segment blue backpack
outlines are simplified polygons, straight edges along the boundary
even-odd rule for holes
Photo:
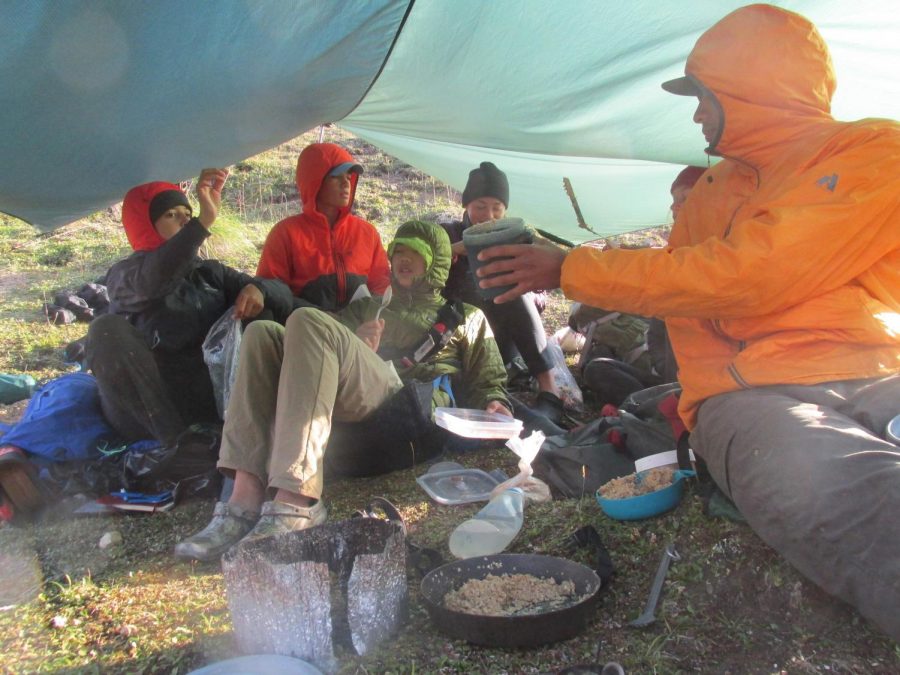
[[[0,444],[17,446],[36,459],[52,462],[62,462],[97,459],[102,455],[100,448],[113,447],[121,441],[105,419],[101,409],[97,383],[93,376],[83,373],[64,375],[45,384],[35,392],[21,420],[14,425],[0,424]]]

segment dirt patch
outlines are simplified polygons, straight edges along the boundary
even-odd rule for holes
[[[7,405],[0,405],[0,423],[9,424],[14,424],[21,418],[30,400],[27,399]]]
[[[23,272],[0,275],[0,302],[4,302],[16,295],[18,295],[42,278],[42,275],[38,272]]]

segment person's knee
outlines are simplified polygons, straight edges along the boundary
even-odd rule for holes
[[[129,334],[133,331],[133,328],[126,318],[122,316],[114,314],[103,314],[93,319],[89,325],[87,335],[87,340],[94,343],[109,340],[121,340],[122,336]]]
[[[295,338],[300,335],[320,337],[334,330],[338,323],[335,319],[325,312],[316,308],[304,307],[293,311],[286,324],[286,331]]]
[[[124,354],[131,353],[138,349],[146,347],[141,336],[131,324],[122,315],[106,314],[97,317],[90,323],[84,344],[85,365],[97,374],[97,367],[103,364],[113,363],[122,358]]]
[[[280,333],[283,329],[281,325],[274,321],[258,320],[247,325],[242,334],[242,346],[247,347],[256,343],[271,341],[274,335]]]

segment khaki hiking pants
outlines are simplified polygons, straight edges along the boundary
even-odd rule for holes
[[[756,533],[817,585],[852,605],[894,639],[900,641],[900,447],[884,439],[888,420],[900,413],[900,375],[881,379],[842,381],[809,386],[771,386],[714,396],[701,405],[697,426],[691,435],[692,448],[706,460],[716,484],[731,497]]]
[[[292,313],[285,327],[274,322],[259,321],[249,324],[242,338],[239,364],[226,414],[218,467],[228,472],[240,470],[256,475],[269,488],[286,490],[319,500],[323,489],[323,454],[330,434],[332,420],[352,422],[363,420],[403,386],[392,365],[384,361],[350,330],[329,315],[316,309],[302,308]]]

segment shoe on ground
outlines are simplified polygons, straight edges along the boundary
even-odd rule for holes
[[[523,359],[519,355],[505,365],[507,376],[507,384],[510,389],[526,391],[532,389],[532,377]]]
[[[245,540],[249,541],[314,527],[323,524],[327,518],[327,511],[322,501],[320,500],[310,507],[300,507],[282,502],[274,501],[265,502],[262,506],[259,520],[251,532],[246,536]]]
[[[212,519],[206,527],[196,534],[176,544],[174,553],[179,558],[206,561],[218,559],[226,551],[251,531],[258,520],[258,514],[229,503],[217,502],[214,511]]]
[[[523,437],[530,435],[530,433],[536,430],[540,430],[547,437],[559,435],[567,433],[567,429],[561,427],[553,422],[543,414],[538,412],[513,396],[509,396],[510,400],[513,405],[513,412],[515,418],[523,421]]]
[[[546,417],[552,422],[557,425],[562,421],[565,410],[563,401],[553,393],[545,391],[540,391],[537,396],[532,410]]]
[[[30,462],[24,452],[15,446],[5,445],[0,448],[0,487],[14,507],[17,514],[29,514],[40,508],[44,502],[43,494],[34,467]]]

